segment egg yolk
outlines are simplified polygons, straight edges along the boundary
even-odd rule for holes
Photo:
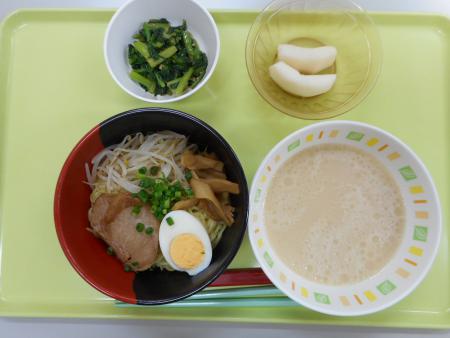
[[[175,264],[179,267],[183,269],[189,269],[197,267],[203,260],[205,253],[204,246],[202,242],[199,238],[192,234],[182,234],[177,236],[171,241],[170,248],[170,255]]]

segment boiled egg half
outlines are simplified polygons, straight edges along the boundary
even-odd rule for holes
[[[173,269],[186,272],[190,275],[195,275],[199,273],[209,266],[212,258],[212,246],[208,234],[200,221],[195,217],[186,211],[180,210],[169,212],[163,219],[160,226],[159,235],[159,244],[163,255],[166,260]]]

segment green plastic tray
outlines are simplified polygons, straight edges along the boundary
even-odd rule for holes
[[[101,120],[131,108],[148,106],[123,92],[113,81],[107,71],[103,58],[102,42],[106,26],[114,11],[108,10],[24,10],[15,13],[4,21],[0,30],[0,216],[1,236],[0,315],[7,316],[169,319],[278,323],[301,323],[411,327],[450,328],[449,270],[448,257],[449,241],[448,220],[450,177],[449,149],[450,143],[450,82],[449,55],[450,25],[448,19],[437,16],[376,13],[372,15],[379,28],[384,48],[384,57],[381,75],[375,88],[365,101],[341,118],[372,123],[398,136],[414,149],[431,171],[439,191],[444,212],[444,229],[440,250],[434,265],[428,276],[412,294],[396,306],[375,315],[352,318],[341,318],[322,315],[303,308],[204,308],[200,309],[116,308],[110,299],[97,292],[79,277],[65,258],[57,240],[53,220],[53,194],[58,173],[68,153],[83,134]],[[290,132],[312,123],[286,116],[275,110],[256,93],[248,77],[245,65],[244,50],[247,33],[256,14],[247,12],[214,12],[222,41],[222,50],[216,71],[206,86],[188,99],[167,106],[188,112],[213,125],[233,146],[240,158],[250,181],[260,162],[269,149]],[[246,239],[231,267],[253,267],[257,264]]]

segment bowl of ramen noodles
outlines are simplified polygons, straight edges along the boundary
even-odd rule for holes
[[[239,249],[246,228],[248,209],[248,189],[242,166],[230,145],[210,126],[189,114],[164,108],[145,108],[127,111],[102,122],[86,134],[71,152],[63,166],[56,188],[54,203],[54,213],[57,235],[64,253],[76,271],[90,284],[108,296],[127,303],[146,305],[169,303],[189,296],[207,286],[224,271]]]
[[[249,234],[253,250],[262,268],[274,284],[293,300],[311,309],[331,315],[352,316],[368,314],[382,310],[398,302],[412,292],[428,273],[436,254],[441,236],[441,212],[438,195],[429,172],[414,152],[396,137],[374,126],[350,121],[321,122],[299,130],[279,142],[264,159],[254,178],[250,195]]]

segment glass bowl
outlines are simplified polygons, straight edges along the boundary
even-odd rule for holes
[[[276,0],[271,3],[259,14],[251,28],[247,39],[246,50],[246,60],[248,72],[252,82],[261,96],[274,107],[282,112],[295,117],[306,119],[324,119],[334,117],[352,109],[364,99],[375,85],[382,63],[382,51],[380,39],[376,27],[371,19],[362,8],[349,0]],[[314,47],[329,45],[336,47],[337,55],[335,63],[318,74],[336,73],[337,77],[334,85],[330,91],[321,95],[307,98],[294,96],[284,91],[270,78],[268,70],[270,65],[276,62],[277,45],[287,43],[305,47]]]

